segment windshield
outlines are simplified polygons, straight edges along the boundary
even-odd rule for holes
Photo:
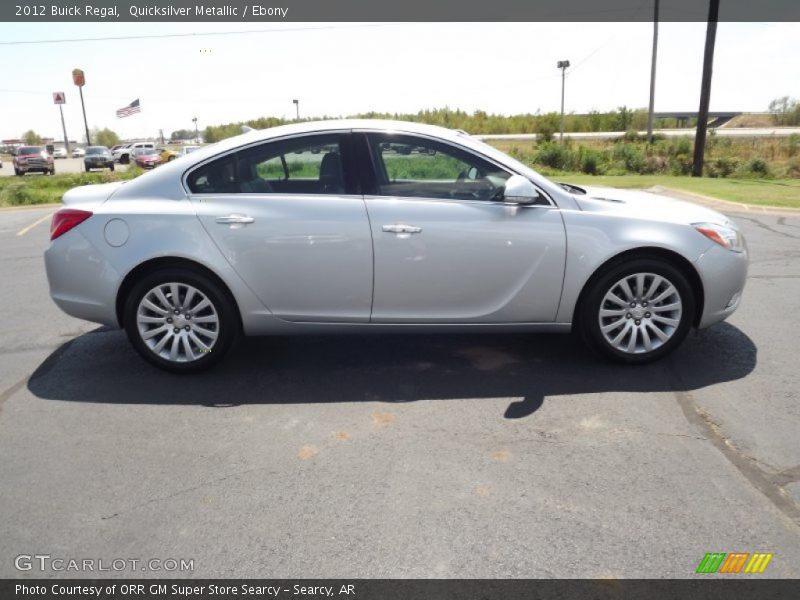
[[[24,155],[31,154],[38,154],[44,151],[44,147],[32,146],[28,147],[21,147],[18,153]]]
[[[89,155],[104,155],[108,153],[109,152],[107,148],[103,147],[90,147],[86,149],[86,154]]]

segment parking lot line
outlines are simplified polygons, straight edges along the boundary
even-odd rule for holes
[[[37,220],[31,224],[25,227],[16,233],[16,236],[22,236],[29,232],[32,229],[43,222],[51,217],[55,213],[49,213]]]

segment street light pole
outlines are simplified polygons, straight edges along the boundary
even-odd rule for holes
[[[654,24],[653,37],[652,58],[651,71],[650,94],[647,133],[647,143],[652,145],[653,137],[654,105],[655,97],[655,88],[657,57],[658,37],[659,19],[659,0],[654,0]]]
[[[86,140],[87,146],[91,145],[90,134],[89,135],[88,123],[86,118],[86,114],[84,101],[82,93],[82,86],[78,86],[81,103],[85,129]]]
[[[62,133],[63,131],[65,150],[69,156],[70,150],[69,142],[66,130],[64,117],[63,112],[63,104],[58,104],[59,108],[62,126]]]
[[[560,133],[560,143],[564,144],[563,143],[564,129],[564,118],[565,96],[565,73],[566,69],[570,66],[570,62],[567,59],[562,61],[558,61],[557,68],[562,69],[562,82],[561,105]]]
[[[198,119],[195,116],[192,120],[195,126],[195,143],[199,143],[199,133],[197,123]]]
[[[295,105],[296,109],[296,120],[298,121],[300,120],[299,107],[299,99],[293,99],[293,104]]]

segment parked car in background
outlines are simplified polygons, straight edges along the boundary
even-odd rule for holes
[[[17,176],[21,176],[29,172],[40,172],[44,174],[55,174],[54,158],[47,152],[44,146],[22,146],[17,151],[13,159],[14,171]]]
[[[664,357],[678,347],[692,328],[705,328],[729,317],[739,307],[748,269],[748,248],[736,223],[709,208],[640,191],[584,188],[552,182],[522,163],[468,134],[423,124],[373,120],[334,120],[281,126],[226,139],[128,182],[76,187],[63,196],[64,207],[54,214],[45,262],[52,299],[69,315],[125,330],[134,348],[148,361],[167,370],[184,372],[205,369],[221,359],[240,335],[385,332],[577,332],[597,352],[623,363],[643,363]],[[721,368],[715,361],[729,360],[724,348],[707,347],[705,369]],[[402,157],[387,148],[397,146],[427,150]]]
[[[162,162],[169,162],[175,159],[190,153],[201,148],[201,146],[192,145],[190,146],[183,146],[176,150],[165,148],[161,148],[157,149],[161,156]]]
[[[80,158],[86,155],[86,150],[81,147],[77,147],[72,150],[72,157],[75,158]]]
[[[133,159],[138,166],[147,169],[153,168],[162,162],[161,156],[156,149],[152,147],[150,148],[143,147],[134,149],[133,154]]]
[[[180,155],[178,151],[173,150],[166,148],[159,148],[156,150],[160,157],[162,162],[167,162],[171,161],[175,159]]]
[[[93,169],[101,169],[108,168],[113,172],[115,169],[115,164],[111,152],[107,147],[101,146],[91,146],[86,149],[86,153],[84,159],[84,165],[87,173]]]
[[[128,164],[133,159],[134,151],[138,149],[154,149],[156,145],[152,142],[146,142],[132,142],[116,150],[113,154],[115,162],[122,164]]]
[[[200,149],[201,147],[202,146],[190,145],[188,146],[183,146],[180,150],[179,152],[180,156],[184,156],[193,152]]]
[[[54,150],[53,154],[53,158],[56,159],[66,159],[68,155],[67,152],[66,148],[62,147],[59,147]]]

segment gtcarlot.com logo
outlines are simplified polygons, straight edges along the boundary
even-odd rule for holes
[[[116,558],[112,559],[92,558],[77,558],[55,557],[48,554],[21,554],[16,557],[14,563],[16,569],[20,571],[80,572],[190,572],[194,571],[194,559],[156,558],[143,559],[135,558]]]
[[[715,573],[730,574],[759,574],[764,572],[774,555],[773,553],[756,553],[737,552],[733,553],[707,553],[701,561],[695,573],[702,574],[711,574]]]

